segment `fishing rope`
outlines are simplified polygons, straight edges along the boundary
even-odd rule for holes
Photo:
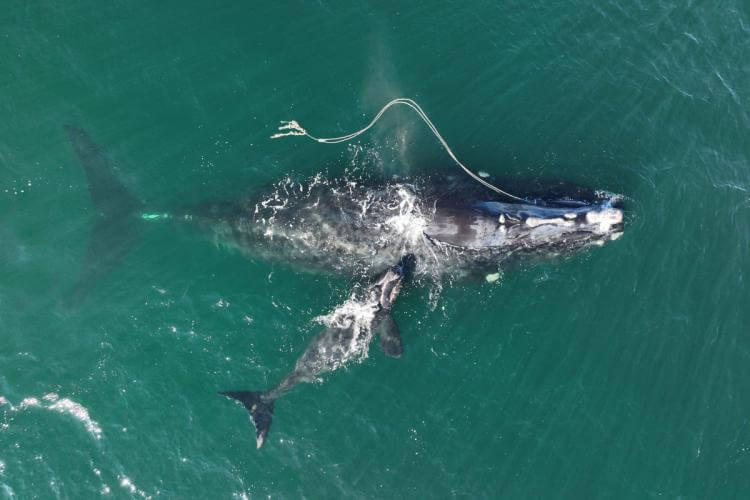
[[[408,98],[398,98],[391,101],[384,106],[367,126],[355,132],[340,137],[328,138],[319,138],[310,134],[296,121],[282,121],[277,133],[272,135],[270,139],[275,139],[288,136],[305,136],[319,143],[334,144],[345,142],[350,140],[362,134],[371,128],[391,106],[402,104],[407,106],[416,112],[419,117],[424,121],[446,151],[456,164],[467,174],[476,181],[491,190],[497,193],[519,201],[530,203],[530,201],[512,194],[497,187],[486,181],[472,171],[459,161],[428,116],[416,102]]]

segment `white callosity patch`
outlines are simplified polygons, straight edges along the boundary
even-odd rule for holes
[[[79,403],[67,398],[60,398],[56,393],[48,393],[40,399],[35,397],[25,397],[17,406],[13,406],[6,398],[0,396],[0,405],[9,405],[12,412],[24,411],[29,408],[42,408],[62,414],[71,416],[78,421],[82,423],[85,429],[97,440],[102,439],[102,430],[98,423],[91,418],[87,409]]]
[[[596,231],[601,234],[605,234],[609,232],[612,226],[621,223],[623,220],[623,212],[619,209],[608,207],[598,211],[590,211],[586,213],[586,222],[595,226],[596,226]]]
[[[498,281],[500,278],[500,273],[499,272],[497,273],[486,274],[485,279],[488,283],[493,283]]]

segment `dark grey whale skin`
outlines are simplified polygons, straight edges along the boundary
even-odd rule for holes
[[[262,194],[231,202],[223,201],[192,208],[178,219],[202,226],[218,241],[226,242],[251,258],[281,262],[306,271],[318,270],[349,275],[357,274],[374,275],[407,253],[413,253],[420,263],[418,275],[462,277],[497,271],[508,259],[543,258],[569,255],[583,248],[600,245],[619,236],[623,229],[623,213],[615,196],[608,194],[589,194],[585,200],[561,196],[552,200],[535,199],[533,203],[509,203],[498,200],[464,182],[447,184],[438,178],[420,178],[410,182],[367,183],[343,179],[281,183]]]

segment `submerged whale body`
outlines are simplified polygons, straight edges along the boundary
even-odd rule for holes
[[[248,410],[256,429],[256,447],[262,446],[270,428],[274,401],[298,383],[317,380],[321,374],[338,368],[353,360],[363,360],[374,332],[379,333],[381,349],[390,357],[400,357],[403,349],[398,328],[389,315],[404,282],[412,274],[433,279],[485,276],[519,259],[539,259],[564,256],[617,239],[623,232],[623,213],[618,197],[609,193],[595,193],[585,196],[559,195],[535,198],[533,202],[507,203],[474,185],[432,177],[416,178],[409,181],[369,182],[350,179],[328,180],[319,175],[302,182],[285,179],[260,195],[235,201],[208,203],[159,217],[196,225],[252,258],[281,261],[305,270],[315,269],[358,277],[365,283],[356,285],[350,300],[333,312],[334,321],[314,338],[288,375],[275,387],[266,391],[225,391],[220,393],[241,402]],[[98,214],[74,297],[79,300],[98,278],[124,258],[140,231],[139,219],[158,218],[138,213],[142,205],[123,188],[107,158],[83,130],[69,125],[65,129],[87,176],[91,198]]]

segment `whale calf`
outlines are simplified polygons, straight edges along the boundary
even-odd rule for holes
[[[241,402],[249,412],[256,429],[256,444],[258,449],[262,446],[270,427],[274,401],[300,382],[316,382],[322,373],[338,369],[352,359],[360,359],[366,355],[373,332],[378,332],[380,339],[380,347],[387,356],[400,357],[403,350],[399,331],[390,313],[404,281],[410,277],[414,270],[416,259],[414,255],[408,254],[392,267],[381,273],[360,297],[353,296],[345,306],[334,311],[330,325],[313,338],[292,369],[277,386],[265,392],[239,391],[225,391],[219,393]]]

